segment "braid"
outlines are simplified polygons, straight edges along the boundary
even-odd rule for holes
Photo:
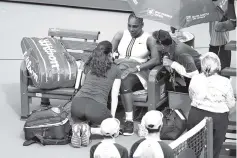
[[[140,18],[135,15],[135,13],[131,13],[129,16],[128,20],[131,20],[129,19],[134,18],[139,21],[140,24],[144,23],[143,22],[143,18]]]

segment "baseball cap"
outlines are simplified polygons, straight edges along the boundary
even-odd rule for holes
[[[152,36],[156,39],[158,43],[160,43],[164,45],[168,45],[172,44],[172,39],[169,32],[161,29],[161,30],[153,32]]]
[[[154,110],[150,110],[152,111],[148,111],[143,117],[141,123],[142,124],[148,129],[158,129],[162,124],[163,126],[163,120],[162,122],[163,116],[163,115],[160,111]]]
[[[113,136],[118,134],[119,133],[120,125],[120,121],[118,119],[114,118],[108,118],[104,120],[103,120],[100,127],[101,129],[101,131],[102,135],[107,136]]]

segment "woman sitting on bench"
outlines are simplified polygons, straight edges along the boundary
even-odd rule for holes
[[[94,50],[92,54],[89,58],[84,67],[84,72],[86,75],[85,80],[83,85],[77,94],[72,101],[71,114],[74,123],[72,127],[73,134],[71,141],[73,147],[87,146],[90,141],[90,134],[101,134],[100,128],[90,128],[89,123],[98,126],[102,123],[101,122],[107,118],[115,117],[115,113],[118,101],[118,98],[121,81],[120,77],[121,73],[120,69],[113,63],[112,56],[112,44],[108,41],[101,41],[98,45]],[[111,100],[112,98],[111,107],[111,112],[107,107],[108,98],[111,89],[112,89],[112,93]]]

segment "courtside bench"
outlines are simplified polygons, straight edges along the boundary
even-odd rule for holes
[[[97,45],[96,41],[98,40],[100,32],[98,31],[88,31],[74,30],[62,29],[54,28],[50,28],[48,32],[48,35],[59,39],[70,54],[76,58],[76,60],[86,60],[90,54],[94,49]],[[24,60],[21,65],[20,72],[20,84],[21,106],[21,119],[25,119],[29,116],[30,112],[30,103],[32,102],[32,98],[47,98],[51,99],[68,100],[70,99],[74,92],[74,87],[68,88],[61,88],[53,90],[45,90],[39,89],[33,86],[25,65],[25,64]]]
[[[60,39],[62,43],[69,53],[74,56],[76,60],[86,60],[97,45],[97,41],[99,37],[100,31],[91,31],[71,30],[65,29],[51,28],[48,32],[48,36],[54,37]],[[73,94],[74,90],[74,87],[65,88],[61,88],[53,90],[44,90],[34,87],[28,75],[29,75],[26,68],[24,60],[21,65],[20,72],[20,84],[21,106],[21,119],[25,119],[29,116],[30,112],[30,105],[32,98],[44,98],[64,100],[69,100]],[[139,106],[148,108],[148,110],[153,110],[160,106],[167,100],[167,96],[165,88],[165,76],[162,75],[164,70],[163,66],[155,66],[151,71],[149,75],[148,84],[148,89],[134,92],[133,98],[134,100],[134,107]]]

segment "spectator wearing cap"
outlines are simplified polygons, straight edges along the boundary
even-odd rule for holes
[[[101,133],[104,137],[104,140],[92,146],[90,150],[90,158],[128,158],[128,152],[126,148],[116,143],[114,138],[118,136],[119,135],[120,123],[118,119],[114,118],[107,118],[102,122],[100,127],[101,131]]]
[[[235,104],[235,100],[233,91],[230,80],[222,76],[218,75],[218,73],[221,69],[221,65],[219,57],[215,53],[209,52],[201,56],[201,60],[202,72],[199,74],[194,76],[191,80],[189,88],[189,95],[191,99],[191,109],[189,113],[188,120],[187,125],[188,123],[187,129],[189,130],[199,123],[204,117],[213,117],[213,158],[218,158],[224,141],[228,125],[228,115],[234,112],[236,107]]]
[[[185,79],[186,83],[186,87],[188,87],[190,80],[194,75],[199,74],[199,72],[201,68],[200,61],[199,56],[200,58],[200,54],[195,50],[191,47],[181,42],[177,39],[171,37],[168,31],[162,30],[158,30],[160,31],[155,31],[153,32],[153,36],[156,40],[157,48],[158,46],[158,51],[161,56],[162,61],[164,66],[168,68],[171,68],[171,70],[175,70],[181,77]]]
[[[142,126],[144,126],[148,131],[148,133],[146,137],[134,143],[131,148],[130,153],[130,158],[174,158],[174,153],[172,149],[165,143],[160,140],[160,131],[163,124],[162,120],[163,118],[163,114],[160,112],[155,110],[151,110],[144,115],[141,122]]]

